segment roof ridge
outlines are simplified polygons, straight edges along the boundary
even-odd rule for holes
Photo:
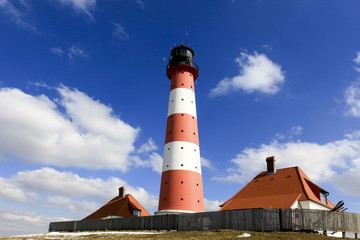
[[[306,196],[306,198],[310,199],[309,195],[306,189],[304,184],[304,180],[302,176],[300,175],[304,174],[307,177],[300,168],[301,167],[296,166],[296,172],[299,179],[301,183],[301,186]]]

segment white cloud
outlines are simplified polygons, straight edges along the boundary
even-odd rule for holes
[[[357,52],[357,57],[353,60],[358,66],[359,64],[359,67],[354,67],[356,71],[360,72],[360,56],[360,52]]]
[[[45,208],[52,209],[59,209],[68,213],[71,213],[75,220],[84,218],[86,216],[90,214],[103,205],[106,202],[99,202],[80,200],[72,199],[68,197],[67,197],[52,195],[43,200],[45,201],[44,202],[41,206]],[[109,201],[110,199],[106,200]]]
[[[129,36],[122,25],[118,23],[114,22],[111,23],[114,25],[113,33],[112,31],[112,36],[123,40],[128,40],[130,37]]]
[[[67,49],[67,54],[68,58],[72,60],[75,57],[85,58],[89,56],[85,53],[85,51],[79,47],[75,45],[72,45],[71,47]]]
[[[266,50],[271,51],[272,50],[272,46],[268,44],[264,44],[260,47]]]
[[[96,0],[57,0],[59,3],[65,6],[69,6],[75,10],[73,11],[80,13],[84,13],[89,16],[91,20],[94,20],[93,16],[91,12],[92,12],[96,5]]]
[[[360,197],[359,184],[360,186],[360,173],[359,175],[360,169],[360,158],[358,157],[353,159],[352,158],[351,166],[348,170],[334,176],[332,180],[335,186],[343,192],[347,194],[347,195],[351,195]]]
[[[59,221],[67,221],[71,219],[69,219],[56,217],[52,217],[37,213],[31,211],[18,209],[8,208],[0,208],[0,231],[2,235],[7,236],[22,234],[27,233],[25,234],[31,233],[48,232],[48,227],[50,222]]]
[[[0,197],[9,201],[16,202],[23,202],[27,200],[27,196],[25,194],[23,190],[13,184],[9,183],[6,179],[0,177]]]
[[[359,132],[353,132],[355,133],[346,135],[344,139],[323,144],[308,142],[291,142],[281,143],[274,141],[269,144],[263,144],[258,148],[246,148],[231,161],[234,165],[232,168],[228,169],[229,175],[224,177],[214,177],[213,180],[232,182],[245,183],[257,175],[260,171],[266,171],[266,165],[265,161],[266,157],[275,155],[276,159],[276,168],[282,168],[299,166],[309,178],[316,182],[322,182],[326,181],[338,186],[340,190],[345,191],[350,195],[360,196],[360,192],[358,186],[360,183],[360,178],[355,174],[360,168],[360,143]]]
[[[140,148],[136,151],[139,153],[145,153],[159,149],[158,148],[158,147],[152,139],[153,138],[149,138],[147,142],[140,146]]]
[[[154,152],[153,152],[146,157],[149,159],[143,160],[138,156],[136,155],[130,157],[130,158],[135,166],[140,167],[151,167],[153,171],[154,171],[160,174],[162,173],[162,169],[163,159],[158,153]]]
[[[217,211],[221,208],[218,206],[222,203],[217,200],[214,201],[210,200],[204,199],[205,211]]]
[[[53,47],[55,48],[50,48],[49,50],[56,55],[60,56],[59,57],[63,56],[64,52],[61,47]]]
[[[213,167],[210,160],[203,157],[199,158],[201,159],[201,166],[204,167],[211,169],[213,168]]]
[[[346,114],[351,116],[360,117],[360,89],[359,82],[355,82],[348,87],[345,92],[345,100],[347,107]]]
[[[77,45],[74,44],[64,50],[63,49],[62,47],[54,47],[49,49],[52,53],[60,57],[62,57],[64,54],[69,60],[73,60],[75,58],[88,58],[89,56],[82,48]]]
[[[29,14],[30,6],[28,2],[22,1],[18,1],[0,0],[0,11],[13,22],[19,27],[23,29],[37,33],[39,33],[35,25],[29,16]]]
[[[146,160],[142,160],[139,156],[133,155],[135,156],[131,156],[131,160],[134,162],[135,166],[146,167],[151,167],[153,171],[154,171],[160,174],[162,173],[162,169],[163,159],[158,153],[152,151],[154,151],[158,149],[158,147],[152,139],[153,138],[149,138],[147,142],[141,145],[137,152],[138,153],[142,155],[145,155],[147,159]]]
[[[10,21],[14,23],[20,28],[37,33],[40,33],[37,28],[32,16],[31,11],[32,10],[31,1],[17,0],[0,0],[0,13],[7,17]],[[72,8],[75,12],[80,13],[84,13],[94,22],[94,18],[92,12],[95,8],[96,4],[96,0],[57,0],[57,2],[64,6],[68,6]],[[138,0],[138,4],[141,5],[141,0]],[[48,1],[51,2],[56,2],[54,1]]]
[[[278,133],[275,135],[274,140],[283,141],[287,140],[286,139],[291,141],[293,138],[298,136],[302,134],[303,130],[304,129],[300,126],[295,126],[291,127],[289,132],[287,133],[289,134]]]
[[[30,171],[22,171],[7,179],[1,179],[0,184],[0,188],[12,186],[14,190],[19,190],[19,193],[15,194],[10,191],[1,191],[0,197],[6,200],[18,199],[22,197],[24,201],[32,200],[32,204],[48,208],[55,208],[64,210],[70,213],[75,214],[81,218],[85,217],[102,205],[109,201],[118,194],[118,188],[125,185],[126,192],[131,194],[149,211],[157,209],[157,197],[147,192],[144,188],[131,186],[127,182],[116,177],[111,177],[105,180],[98,178],[84,178],[72,172],[58,171],[52,168],[41,168],[41,169]],[[38,196],[37,199],[29,199],[34,195]]]
[[[135,0],[138,5],[141,9],[142,9],[146,8],[144,6],[144,2],[141,0]]]
[[[242,90],[248,93],[253,93],[251,92],[257,91],[268,94],[274,94],[279,91],[281,86],[285,80],[284,74],[281,69],[280,65],[271,61],[265,54],[259,54],[256,52],[252,55],[242,52],[240,57],[236,58],[235,60],[238,64],[240,68],[240,74],[234,77],[230,78],[225,78],[219,82],[215,88],[210,91],[210,96],[226,95],[231,92],[236,91]]]
[[[290,129],[290,134],[293,135],[300,135],[302,134],[303,128],[300,126],[295,126]]]
[[[62,86],[56,89],[61,97],[56,103],[44,95],[34,96],[25,93],[18,89],[8,88],[0,88],[0,159],[10,160],[16,158],[28,162],[64,167],[74,166],[92,169],[109,169],[126,171],[131,163],[128,158],[129,154],[135,150],[133,145],[139,130],[127,124],[113,114],[112,109],[91,98],[84,93]],[[60,112],[59,107],[65,108],[65,113]]]
[[[163,158],[158,154],[154,152],[155,153],[153,153],[149,156],[150,160],[150,164],[153,170],[154,171],[160,174],[162,173]]]

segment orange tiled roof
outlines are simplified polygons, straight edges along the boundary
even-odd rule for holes
[[[290,208],[298,200],[312,200],[328,208],[333,208],[334,206],[328,199],[327,203],[320,201],[320,191],[327,192],[315,184],[311,181],[299,167],[290,167],[292,168],[279,169],[273,174],[267,174],[267,172],[261,172],[242,189],[231,198],[222,204],[220,211],[227,210],[241,209],[258,208]]]
[[[117,196],[96,211],[90,215],[83,219],[84,220],[103,219],[109,216],[134,217],[133,212],[134,209],[142,211],[141,212],[141,216],[150,216],[150,215],[142,205],[130,194],[128,194],[121,198]]]

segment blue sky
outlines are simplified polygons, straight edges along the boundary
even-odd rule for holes
[[[259,172],[266,169],[265,157],[275,155],[278,168],[298,166],[316,183],[331,193],[329,198],[334,204],[343,199],[349,211],[360,213],[360,156],[360,17],[358,13],[360,2],[355,0],[343,1],[259,1],[232,0],[214,1],[172,1],[124,0],[120,1],[72,0],[0,0],[0,222],[0,236],[47,231],[48,222],[83,218],[116,195],[118,187],[123,185],[151,213],[157,210],[157,206],[169,91],[169,82],[164,71],[171,48],[185,42],[187,31],[189,45],[197,53],[193,61],[199,65],[199,77],[195,86],[196,92],[200,145],[206,210],[218,210],[217,206],[232,196]]]

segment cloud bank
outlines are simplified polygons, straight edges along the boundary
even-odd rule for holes
[[[45,95],[33,96],[25,93],[19,89],[11,88],[0,88],[0,143],[0,160],[20,159],[26,162],[62,167],[72,166],[90,169],[108,169],[126,171],[131,163],[128,156],[135,149],[133,145],[140,129],[131,126],[114,115],[112,109],[98,101],[91,98],[84,93],[61,85],[57,90],[60,99],[52,100]]]
[[[50,222],[63,221],[69,221],[70,219],[59,217],[52,217],[37,213],[27,210],[11,209],[5,208],[0,208],[0,231],[3,236],[9,236],[15,232],[19,234],[37,233],[42,232],[46,232]]]
[[[143,188],[130,186],[126,181],[116,177],[111,177],[105,180],[98,178],[85,178],[69,171],[58,171],[52,168],[45,168],[29,171],[22,171],[9,178],[0,178],[0,198],[13,203],[24,203],[50,209],[57,209],[61,211],[61,217],[56,218],[25,210],[15,209],[0,209],[0,220],[5,223],[0,228],[2,233],[9,231],[9,233],[16,232],[41,232],[46,231],[50,221],[63,221],[68,220],[63,216],[75,216],[79,219],[82,219],[110,200],[118,194],[117,188],[121,186],[126,186],[126,193],[132,194],[149,212],[153,211],[157,208],[158,202],[158,197],[149,193]],[[15,228],[20,222],[22,224],[19,228]]]
[[[266,171],[266,166],[265,159],[269,156],[275,155],[277,168],[284,168],[298,166],[306,173],[309,178],[316,182],[322,182],[326,181],[332,184],[348,195],[356,196],[360,196],[360,191],[358,187],[360,183],[360,175],[356,174],[360,169],[360,132],[354,132],[347,135],[342,139],[322,144],[311,142],[304,142],[300,141],[294,142],[279,142],[275,140],[269,144],[262,144],[257,148],[246,148],[239,153],[235,158],[231,160],[233,167],[228,169],[228,176],[222,177],[214,177],[213,180],[228,182],[232,182],[245,183],[256,176],[261,171]]]

